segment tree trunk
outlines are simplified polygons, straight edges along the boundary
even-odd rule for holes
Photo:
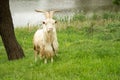
[[[15,36],[13,24],[11,15],[10,10],[9,4],[9,0],[0,0],[0,34],[2,38],[3,44],[4,42],[4,46],[6,50],[8,58],[8,60],[13,60],[21,58],[25,57],[24,56],[24,55],[23,51],[21,47],[17,41]]]

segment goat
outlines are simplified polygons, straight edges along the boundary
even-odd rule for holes
[[[42,29],[38,29],[35,33],[33,39],[34,49],[35,53],[34,54],[35,58],[35,62],[37,61],[37,57],[39,54],[40,58],[44,59],[44,63],[47,63],[47,59],[51,59],[51,62],[53,62],[53,58],[55,54],[56,56],[58,49],[58,44],[56,31],[55,24],[58,22],[56,21],[51,17],[53,17],[53,13],[56,11],[47,11],[49,12],[45,11],[35,10],[37,12],[42,12],[44,13],[46,18],[43,22],[42,25]]]

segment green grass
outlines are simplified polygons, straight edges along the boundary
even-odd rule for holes
[[[77,18],[75,19],[78,19],[70,22],[72,23],[62,22],[58,22],[57,33],[58,34],[59,48],[58,57],[54,57],[54,63],[47,62],[49,63],[44,65],[43,61],[39,60],[36,64],[34,61],[34,54],[32,40],[33,40],[33,36],[37,28],[38,27],[28,29],[27,27],[25,28],[16,28],[15,30],[16,36],[18,41],[22,47],[26,56],[25,58],[18,60],[12,61],[8,61],[7,58],[6,53],[1,40],[0,41],[0,80],[120,80],[120,23],[118,18],[108,17],[108,14],[106,19],[106,17],[103,17],[99,19],[82,19],[82,21]],[[119,17],[118,13],[117,15],[114,15]]]

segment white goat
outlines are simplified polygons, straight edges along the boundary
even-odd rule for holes
[[[56,30],[55,25],[57,21],[56,22],[53,18],[52,20],[53,14],[55,11],[48,11],[50,12],[36,10],[34,11],[38,12],[44,12],[46,17],[46,20],[44,20],[42,25],[42,29],[39,29],[35,32],[33,40],[34,48],[35,54],[34,52],[35,56],[35,62],[37,61],[37,57],[38,53],[41,59],[42,57],[44,59],[44,63],[47,63],[47,59],[51,59],[51,62],[53,62],[53,60],[54,54],[55,56],[58,50],[58,44]]]

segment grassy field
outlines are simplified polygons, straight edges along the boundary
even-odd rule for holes
[[[34,27],[28,28],[16,28],[15,30],[16,36],[18,41],[22,47],[26,56],[25,58],[18,60],[12,61],[8,61],[7,58],[5,50],[2,43],[1,38],[0,41],[0,80],[120,80],[120,13],[105,13],[101,16],[94,14],[92,18],[86,18],[84,14],[76,15],[71,22],[63,21],[58,21],[57,30],[59,44],[59,48],[58,57],[54,57],[54,63],[47,62],[49,63],[44,65],[43,61],[39,60],[36,64],[34,61],[34,54],[32,40],[34,33],[38,27],[32,28]]]

